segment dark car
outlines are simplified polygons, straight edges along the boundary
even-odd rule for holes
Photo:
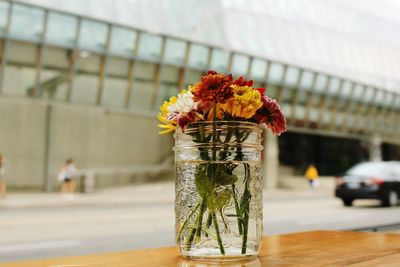
[[[394,206],[398,204],[400,195],[400,162],[390,161],[385,162],[365,162],[356,165],[350,169],[341,177],[336,177],[336,183],[335,196],[341,199],[345,206],[351,206],[356,199],[376,199],[381,200],[383,206]]]

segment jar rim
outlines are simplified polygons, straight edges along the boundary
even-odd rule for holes
[[[254,131],[262,132],[264,130],[263,129],[260,124],[252,122],[244,121],[232,121],[222,120],[219,120],[215,121],[199,121],[191,123],[189,125],[185,131],[185,133],[195,131],[198,129],[190,126],[202,125],[209,126],[213,126],[214,122],[218,123],[217,124],[217,127],[226,126],[234,126],[242,128],[246,128],[250,129]]]

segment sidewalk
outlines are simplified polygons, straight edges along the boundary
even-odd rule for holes
[[[165,203],[174,201],[174,182],[159,182],[157,183],[151,183],[135,185],[124,187],[100,190],[94,193],[83,194],[79,193],[75,194],[73,198],[57,193],[46,193],[38,192],[32,193],[20,192],[12,192],[5,198],[0,200],[0,209],[9,208],[32,208],[51,207],[74,206],[97,206],[120,205],[129,204],[136,205],[145,203],[150,204]],[[332,197],[333,193],[325,191],[318,191],[318,188],[314,191],[309,190],[303,191],[296,191],[281,189],[276,189],[272,190],[264,190],[264,201],[292,201],[295,199],[301,200],[318,199]]]

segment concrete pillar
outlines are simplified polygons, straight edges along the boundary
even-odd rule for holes
[[[370,161],[382,161],[382,155],[381,146],[382,142],[380,137],[379,135],[375,135],[374,137],[373,135],[369,142],[369,157]]]
[[[272,134],[269,130],[264,130],[264,149],[263,153],[264,153],[263,167],[264,183],[264,187],[270,189],[277,188],[278,184],[279,172],[279,156],[278,137]]]

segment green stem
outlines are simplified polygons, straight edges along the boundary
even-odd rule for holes
[[[249,213],[247,212],[246,211],[244,215],[243,226],[244,230],[242,231],[244,232],[243,234],[242,247],[241,254],[246,254],[247,246],[248,231]]]
[[[196,225],[197,225],[196,230],[196,242],[200,242],[201,233],[202,229],[203,216],[205,211],[206,205],[204,200],[202,200],[201,203],[199,215],[197,218]]]
[[[229,229],[228,228],[228,225],[225,219],[221,208],[219,211],[221,217],[224,224],[225,230]]]
[[[185,248],[188,252],[191,248],[191,245],[193,241],[195,235],[196,229],[197,228],[191,228],[188,236],[186,240],[185,241]]]
[[[202,217],[204,212],[204,207],[202,211],[202,208],[199,211],[198,218],[197,216],[196,223],[196,227],[192,228],[191,229],[189,233],[188,237],[185,242],[185,246],[188,251],[190,250],[192,242],[193,242],[194,238],[198,228],[199,228],[199,221],[201,226],[202,218],[200,221],[199,217],[203,218]],[[201,207],[206,204],[205,203],[203,199],[202,199],[200,203],[198,205]]]
[[[229,143],[233,134],[233,130],[232,127],[228,126],[226,135],[224,140],[224,144],[225,144]],[[229,146],[225,145],[221,153],[220,154],[220,160],[225,161],[228,155],[228,147]]]
[[[234,202],[236,214],[237,215],[238,227],[239,234],[242,235],[242,222],[241,218],[239,205],[237,197],[236,192],[235,184],[232,184],[232,189]]]
[[[192,211],[191,211],[186,219],[180,228],[180,229],[178,233],[176,238],[176,242],[179,242],[179,240],[181,236],[184,229],[185,229],[191,218],[198,208],[199,208],[200,204],[198,203]]]
[[[212,223],[212,217],[210,212],[209,211],[208,216],[206,222],[206,226],[207,230],[209,229]],[[208,234],[206,231],[206,235],[208,238]]]
[[[212,137],[213,141],[212,158],[213,161],[216,161],[217,159],[216,143],[217,141],[217,123],[216,119],[217,113],[217,103],[215,103],[213,109],[213,133]]]
[[[247,247],[248,230],[249,216],[250,206],[251,194],[249,189],[250,181],[250,169],[249,164],[245,163],[244,162],[245,174],[245,185],[244,194],[243,192],[241,207],[243,211],[243,231],[242,248],[241,253],[244,254],[246,253]]]
[[[217,159],[217,151],[216,144],[218,140],[217,139],[217,107],[218,103],[215,103],[213,109],[213,143],[212,160],[215,162]],[[225,255],[225,253],[220,234],[218,223],[218,221],[214,210],[210,211],[215,230],[220,251],[222,255]],[[213,178],[212,183],[213,185],[215,181],[215,177],[212,177]],[[215,176],[216,171],[214,168],[213,175],[214,176]]]
[[[212,211],[211,214],[215,230],[217,238],[217,240],[221,254],[221,255],[225,255],[225,251],[222,242],[218,225],[218,223],[216,215],[214,211]]]

